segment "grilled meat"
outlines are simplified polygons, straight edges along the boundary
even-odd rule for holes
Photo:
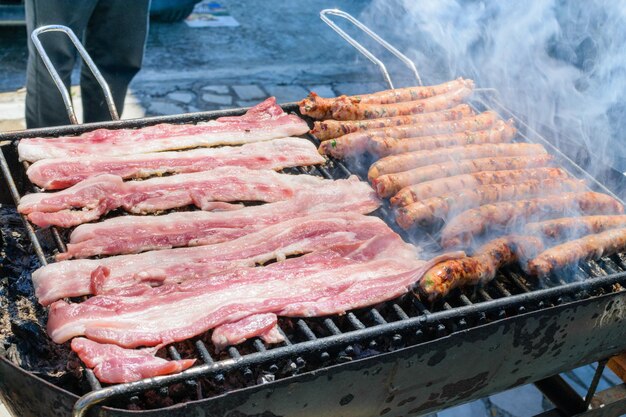
[[[533,235],[541,235],[554,240],[570,239],[590,234],[602,232],[609,229],[626,227],[626,215],[600,215],[598,216],[589,216],[569,217],[549,220],[541,222],[530,223],[525,226],[525,233]]]
[[[551,155],[545,154],[534,156],[522,156],[485,158],[475,159],[468,159],[455,162],[450,162],[430,165],[399,173],[383,175],[377,178],[373,181],[373,185],[380,197],[388,197],[392,196],[405,187],[443,177],[483,171],[488,171],[509,170],[541,167],[550,164],[553,159]]]
[[[352,133],[390,127],[414,124],[435,123],[458,120],[475,114],[468,104],[461,104],[450,109],[437,112],[418,114],[412,115],[353,121],[345,121],[327,120],[314,122],[314,126],[310,133],[322,141]]]
[[[463,212],[449,222],[443,229],[441,235],[441,245],[447,248],[462,245],[467,245],[473,237],[483,232],[490,226],[500,226],[505,227],[517,222],[532,220],[540,220],[560,216],[567,213],[596,214],[623,214],[623,206],[611,196],[605,194],[593,192],[586,192],[582,193],[566,193],[549,197],[489,204]]]

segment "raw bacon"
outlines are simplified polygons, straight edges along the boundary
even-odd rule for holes
[[[47,190],[53,190],[66,188],[88,178],[101,174],[113,174],[125,179],[134,178],[143,178],[170,173],[186,173],[210,170],[223,166],[241,166],[250,169],[269,169],[278,170],[288,167],[322,164],[325,160],[310,141],[298,138],[282,138],[269,141],[246,144],[236,147],[202,148],[177,152],[159,152],[117,157],[97,155],[66,158],[45,159],[37,161],[28,168],[27,174],[31,182]]]
[[[319,212],[305,217],[296,218],[269,226],[261,230],[233,240],[212,245],[154,251],[133,255],[124,255],[92,260],[83,259],[62,261],[39,268],[32,275],[35,293],[41,304],[46,305],[61,298],[101,293],[141,283],[156,285],[180,281],[223,271],[239,266],[251,266],[275,259],[281,260],[290,255],[306,253],[336,245],[360,242],[374,236],[392,233],[388,226],[379,218],[352,213],[331,213]]]
[[[219,326],[214,329],[211,336],[211,341],[219,351],[229,345],[234,345],[242,343],[246,340],[255,337],[259,337],[263,338],[267,335],[276,333],[280,337],[269,339],[269,343],[278,343],[284,340],[282,336],[277,329],[277,316],[271,313],[252,315],[233,323],[227,323]]]
[[[212,206],[213,201],[256,201],[271,202],[284,200],[292,197],[300,190],[321,186],[332,181],[309,175],[296,175],[280,174],[270,170],[251,170],[240,167],[221,167],[213,170],[138,181],[123,182],[121,177],[108,174],[99,175],[81,182],[65,190],[52,193],[35,193],[24,196],[18,206],[18,212],[28,215],[28,220],[41,227],[52,225],[63,227],[69,227],[93,220],[112,210],[120,208],[132,213],[152,213],[193,204],[202,209]]]
[[[81,360],[89,367],[93,369],[98,380],[105,383],[124,383],[137,381],[146,378],[180,372],[190,367],[195,363],[196,359],[174,360],[168,360],[155,356],[158,348],[134,349],[125,349],[112,344],[102,344],[83,338],[74,338],[71,343],[72,350],[76,352]]]
[[[348,179],[329,182],[321,187],[304,191],[289,200],[262,205],[246,207],[232,212],[212,212],[198,211],[173,213],[161,216],[121,216],[96,223],[79,225],[72,233],[66,252],[58,255],[57,260],[76,258],[83,258],[96,255],[110,255],[136,253],[148,250],[165,249],[174,247],[206,245],[234,239],[273,224],[314,213],[325,212],[352,212],[365,214],[373,211],[379,207],[380,203],[371,187],[354,176]]]
[[[400,237],[388,229],[388,233],[383,233],[361,244],[338,246],[260,268],[250,268],[241,272],[238,276],[224,280],[216,276],[188,281],[179,285],[168,285],[146,290],[141,294],[131,297],[109,296],[97,296],[79,304],[69,304],[60,300],[51,306],[48,324],[48,333],[55,342],[61,343],[73,337],[83,335],[103,343],[114,343],[124,347],[153,346],[183,340],[225,323],[238,321],[253,314],[274,313],[281,315],[309,316],[342,313],[347,310],[385,301],[406,292],[430,266],[442,261],[441,257],[428,262],[417,259],[414,247],[402,241]]]
[[[222,117],[212,121],[199,123],[195,125],[160,124],[139,129],[120,129],[116,130],[100,129],[85,133],[79,136],[51,138],[42,138],[22,139],[18,146],[19,159],[32,162],[47,158],[60,158],[86,155],[115,156],[201,147],[242,144],[284,137],[302,135],[308,131],[308,124],[296,116],[287,114],[276,103],[273,96],[248,110],[245,115],[233,117]]]

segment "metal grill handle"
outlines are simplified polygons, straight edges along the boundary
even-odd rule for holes
[[[320,18],[344,39],[362,54],[379,67],[386,81],[390,88],[394,87],[384,63],[376,57],[366,48],[349,35],[332,21],[328,16],[332,15],[341,17],[349,21],[389,51],[406,65],[413,73],[419,86],[423,85],[421,78],[413,61],[412,61],[393,46],[383,39],[377,34],[351,15],[339,9],[325,9],[320,12]]]
[[[70,28],[62,25],[47,25],[35,29],[31,34],[31,39],[36,49],[43,61],[48,71],[61,95],[71,123],[74,124],[79,124],[68,90],[65,86],[44,48],[39,38],[40,34],[48,32],[61,32],[67,35],[70,39],[99,84],[101,88],[105,98],[112,120],[119,120],[119,116],[109,87],[95,64],[79,40]]]

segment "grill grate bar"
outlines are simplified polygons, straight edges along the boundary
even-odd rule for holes
[[[99,381],[92,370],[88,368],[85,368],[84,373],[85,376],[92,390],[98,390],[102,388],[102,387]]]

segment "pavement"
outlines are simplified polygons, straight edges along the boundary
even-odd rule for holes
[[[313,2],[299,2],[296,8],[293,2],[251,0],[244,2],[224,0],[223,4],[241,25],[237,28],[190,28],[185,23],[151,25],[143,68],[131,85],[122,117],[126,119],[148,116],[162,115],[251,106],[270,96],[275,96],[280,103],[300,100],[311,90],[323,96],[364,93],[384,89],[385,85],[376,69],[323,24],[318,17],[319,10],[329,7],[338,7],[358,17],[368,2],[328,0]],[[24,77],[26,65],[26,44],[24,28],[0,28],[0,118],[0,132],[24,129]],[[521,417],[534,415],[551,408],[549,401],[532,385],[526,385],[438,413],[438,417],[461,416]],[[586,366],[564,375],[581,394],[591,379],[594,367]],[[618,378],[607,369],[598,389],[603,389],[619,383]],[[71,91],[79,115],[81,113],[80,89],[75,86]],[[399,70],[392,74],[399,84],[411,82],[406,73]],[[0,403],[0,417],[9,415]]]

